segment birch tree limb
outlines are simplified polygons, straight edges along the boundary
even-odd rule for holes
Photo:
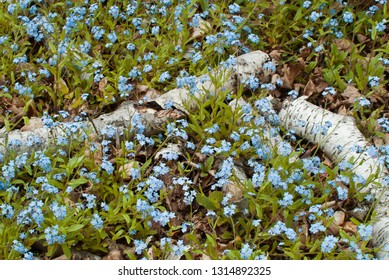
[[[178,89],[174,89],[162,95],[149,104],[157,103],[161,110],[145,106],[137,106],[132,103],[124,103],[118,109],[113,112],[102,115],[90,122],[79,124],[84,130],[100,132],[107,126],[112,126],[116,128],[118,136],[131,126],[131,122],[134,116],[138,115],[144,124],[144,129],[143,133],[146,135],[152,135],[159,131],[169,120],[182,118],[186,116],[181,112],[189,113],[185,108],[184,104],[188,104],[189,108],[194,109],[197,107],[197,103],[193,97],[202,100],[208,99],[211,93],[217,94],[215,86],[207,74],[197,78],[196,88],[199,90],[192,94],[189,89],[182,88]],[[263,82],[270,80],[270,73],[265,73],[262,69],[262,65],[266,62],[271,60],[267,54],[261,51],[257,51],[242,55],[236,58],[235,64],[227,69],[222,67],[213,70],[210,74],[221,79],[221,90],[232,91],[236,90],[239,83],[243,83],[251,76],[261,76]],[[13,149],[18,153],[29,152],[33,150],[43,149],[51,145],[55,145],[56,140],[60,137],[67,137],[65,125],[61,125],[53,128],[41,128],[30,131],[24,131],[16,130],[4,135],[0,135],[0,154],[6,155],[8,151],[6,143],[19,142]],[[165,104],[168,102],[173,102],[173,106],[178,110],[172,109]],[[31,145],[31,139],[34,139],[34,145]]]
[[[373,180],[367,184],[362,188],[361,192],[371,193],[376,198],[376,204],[375,208],[377,215],[377,219],[373,225],[373,242],[375,247],[381,248],[376,256],[381,259],[389,259],[389,252],[384,247],[389,246],[389,214],[388,210],[389,200],[389,192],[387,186],[388,172],[384,165],[380,163],[378,159],[369,155],[365,150],[370,144],[356,126],[355,120],[351,117],[338,115],[305,101],[306,97],[300,97],[292,102],[288,101],[283,101],[283,106],[279,114],[280,119],[283,125],[287,129],[294,129],[299,136],[306,139],[310,142],[317,145],[333,160],[339,162],[344,160],[352,163],[354,173],[361,176],[366,180],[372,175],[376,174]],[[320,132],[319,128],[326,124],[328,129],[326,134]],[[361,152],[355,151],[355,144],[361,148]]]
[[[6,155],[10,148],[18,154],[35,150],[41,150],[55,146],[58,139],[62,138],[69,138],[70,134],[78,133],[82,130],[83,131],[94,133],[99,133],[105,128],[109,126],[115,127],[118,138],[123,135],[124,130],[130,129],[132,120],[134,116],[138,115],[145,124],[144,135],[153,135],[160,131],[164,125],[169,121],[186,117],[183,113],[178,110],[173,109],[163,110],[159,110],[142,106],[137,106],[132,103],[123,103],[118,109],[111,113],[104,114],[96,118],[91,122],[63,123],[51,128],[43,127],[28,131],[15,130],[4,135],[0,135],[0,154]]]

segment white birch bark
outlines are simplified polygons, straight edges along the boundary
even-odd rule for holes
[[[352,117],[339,115],[314,105],[306,101],[304,96],[292,101],[284,101],[282,109],[279,114],[281,122],[286,129],[294,129],[299,136],[306,139],[310,142],[316,144],[333,160],[338,162],[342,160],[350,161],[353,165],[353,169],[354,173],[360,175],[366,180],[372,175],[376,175],[372,181],[367,183],[360,191],[370,193],[375,196],[376,202],[375,208],[377,215],[377,219],[373,225],[373,242],[375,247],[381,248],[376,257],[382,259],[389,259],[389,252],[382,247],[389,245],[389,214],[388,210],[389,200],[389,192],[383,180],[388,174],[386,168],[375,158],[371,157],[368,153],[364,151],[360,153],[351,151],[354,146],[357,145],[364,149],[371,145],[357,128],[355,121]],[[328,130],[327,134],[313,133],[319,125],[323,125],[327,121],[331,122],[332,126]],[[305,124],[298,123],[302,120]]]
[[[185,117],[183,113],[175,109],[163,110],[158,110],[142,106],[136,106],[131,103],[123,103],[118,109],[113,112],[102,115],[96,118],[92,122],[88,121],[79,124],[84,130],[92,133],[99,134],[106,126],[113,126],[116,130],[116,138],[120,137],[126,129],[130,129],[131,125],[131,121],[134,116],[139,114],[145,126],[144,135],[152,135],[161,130],[164,124],[165,124],[170,120],[179,119]],[[15,130],[9,133],[0,134],[0,154],[4,155],[8,153],[10,148],[8,144],[16,140],[19,142],[19,146],[12,146],[12,150],[18,154],[25,152],[30,152],[33,150],[42,150],[49,147],[56,146],[56,140],[60,137],[68,138],[69,137],[64,130],[66,131],[65,124],[61,124],[52,128],[43,127],[28,131]],[[29,140],[36,137],[40,139],[39,143],[35,143],[34,145],[29,145]]]
[[[172,119],[178,119],[185,116],[182,112],[189,113],[185,108],[184,104],[188,105],[191,110],[197,108],[197,103],[192,97],[202,100],[208,99],[210,93],[217,94],[218,90],[234,91],[237,87],[239,83],[243,83],[249,76],[261,76],[264,82],[270,79],[270,73],[264,73],[261,66],[266,62],[271,60],[267,54],[261,51],[256,51],[236,57],[236,64],[229,69],[218,68],[213,70],[210,75],[220,78],[221,88],[216,89],[212,82],[206,74],[197,78],[197,84],[198,92],[191,94],[188,89],[174,89],[162,95],[153,101],[159,105],[163,110],[152,109],[146,106],[139,107],[131,103],[124,103],[115,112],[104,114],[93,120],[93,125],[90,121],[85,123],[85,129],[98,132],[108,126],[114,126],[117,130],[117,136],[120,136],[124,130],[129,128],[134,115],[139,114],[145,126],[145,135],[151,135],[162,129],[163,125]],[[66,135],[61,127],[51,128],[42,128],[29,131],[25,131],[15,130],[5,135],[0,135],[0,154],[8,154],[7,141],[18,140],[21,144],[13,149],[18,153],[41,149],[55,144],[55,140],[60,136],[65,137]],[[29,138],[38,136],[42,142],[33,146],[28,146]],[[169,109],[166,105],[167,101],[173,101],[173,106],[179,110]]]

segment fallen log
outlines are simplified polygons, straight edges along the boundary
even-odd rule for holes
[[[270,80],[270,73],[265,73],[262,69],[262,65],[266,62],[270,61],[270,57],[265,53],[261,51],[256,51],[251,53],[237,57],[229,67],[220,67],[213,70],[210,75],[204,75],[198,78],[196,86],[197,91],[193,93],[187,88],[174,89],[162,95],[147,105],[139,106],[131,102],[123,103],[118,109],[113,112],[101,115],[97,118],[87,122],[75,124],[78,130],[93,131],[97,134],[107,127],[114,127],[116,131],[116,137],[121,136],[126,129],[130,130],[135,116],[137,116],[137,126],[141,121],[143,124],[141,133],[148,135],[152,135],[162,130],[163,126],[172,120],[181,118],[185,116],[182,112],[189,113],[185,108],[195,109],[198,103],[193,99],[204,100],[212,94],[217,94],[216,88],[211,79],[212,76],[219,77],[221,90],[231,91],[235,91],[240,83],[244,83],[250,76],[262,76],[262,82]],[[30,152],[33,150],[41,150],[51,146],[55,146],[58,139],[62,137],[69,137],[66,123],[53,127],[44,127],[28,131],[15,130],[0,136],[0,154],[5,155],[11,147],[17,153]],[[175,109],[166,105],[172,101]],[[159,108],[155,109],[155,103]],[[10,148],[9,143],[13,143]],[[138,133],[135,129],[134,133]]]
[[[388,172],[384,165],[380,163],[378,159],[371,156],[365,149],[371,145],[359,130],[356,125],[355,121],[352,117],[339,115],[314,105],[306,100],[306,97],[301,97],[291,102],[287,100],[284,101],[279,116],[284,128],[295,130],[297,135],[318,146],[332,160],[336,162],[345,161],[352,163],[354,173],[363,177],[368,182],[360,191],[360,192],[373,194],[376,200],[375,204],[376,220],[373,225],[373,233],[372,240],[375,247],[380,248],[377,257],[381,259],[389,259],[389,214],[388,207],[389,203],[388,178]],[[373,179],[369,182],[368,180],[371,175],[375,175]]]
[[[117,110],[111,113],[104,114],[90,121],[80,122],[60,123],[52,127],[45,126],[28,131],[14,130],[9,133],[0,134],[0,154],[5,155],[12,149],[16,154],[41,150],[51,147],[52,148],[58,145],[57,140],[64,139],[83,133],[89,133],[98,134],[106,128],[112,126],[115,130],[115,138],[122,136],[125,130],[131,131],[132,123],[136,115],[144,124],[142,133],[146,135],[154,135],[161,130],[164,125],[170,121],[180,119],[186,116],[180,111],[175,109],[159,110],[142,106],[137,106],[133,103],[125,102]],[[133,129],[132,133],[137,133],[137,129]]]

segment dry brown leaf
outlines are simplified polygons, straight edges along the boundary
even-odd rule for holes
[[[137,87],[135,88],[136,92],[142,93],[142,94],[146,93],[149,88],[149,86],[148,85],[144,85],[140,84],[135,86]]]
[[[202,19],[200,19],[198,27],[193,28],[193,33],[192,31],[191,38],[193,39],[197,39],[203,37],[206,33],[207,31],[211,29],[211,24],[208,22]]]
[[[338,226],[333,223],[331,223],[327,228],[326,233],[329,234],[334,235],[338,235],[339,231],[339,226]]]
[[[207,156],[204,154],[197,152],[194,154],[199,160],[200,161],[202,162],[206,160]]]
[[[305,86],[303,94],[308,97],[312,95],[313,93],[317,92],[316,89],[315,85],[311,79],[310,79],[306,85]]]
[[[342,225],[344,223],[345,217],[346,217],[345,212],[341,211],[335,211],[334,215],[333,216],[333,223],[338,226]]]
[[[298,92],[300,92],[301,89],[304,88],[305,85],[300,83],[295,83],[294,86],[294,90]]]
[[[328,95],[327,96],[327,97],[331,97],[332,98],[327,100],[332,103],[330,104],[329,109],[331,111],[335,111],[341,106],[342,102],[338,99],[333,97],[334,96]]]
[[[299,73],[304,69],[304,62],[301,60],[299,60],[298,63],[290,64],[285,64],[282,69],[281,72],[282,74],[283,88],[292,89],[293,87],[294,80]]]
[[[201,255],[199,258],[199,260],[211,260],[211,259],[208,255],[202,254]]]
[[[386,133],[383,138],[385,143],[385,145],[389,145],[389,133]]]
[[[340,106],[337,113],[340,115],[342,115],[347,116],[349,112],[346,107],[342,105],[343,106]]]
[[[373,137],[373,142],[375,146],[375,147],[380,148],[378,147],[384,146],[384,139],[377,137]]]
[[[79,251],[72,249],[71,252],[72,253],[71,260],[101,260],[101,257],[97,255],[90,253],[86,251]],[[52,260],[68,260],[68,259],[65,255],[61,255],[61,256],[55,258]]]
[[[369,97],[370,101],[375,102],[373,103],[377,103],[379,102],[383,104],[385,104],[385,102],[381,95],[376,93],[377,92],[373,92]]]
[[[125,258],[123,256],[119,249],[115,249],[111,251],[110,251],[107,256],[103,257],[104,260],[121,260]]]
[[[154,254],[153,247],[150,247],[147,251],[148,260],[154,260]]]
[[[355,234],[357,231],[357,227],[354,223],[350,221],[346,221],[342,226],[343,230],[349,233]]]
[[[105,88],[108,82],[108,80],[106,77],[104,78],[101,80],[100,79],[99,86],[99,91],[103,91]]]
[[[17,107],[21,107],[22,109],[25,105],[25,101],[18,97],[13,97],[11,103],[12,104],[16,106]]]
[[[358,32],[357,37],[358,42],[363,43],[367,41],[368,39],[369,38],[364,35],[359,33]]]
[[[165,154],[172,153],[174,153],[181,156],[183,155],[180,145],[171,143],[168,143],[167,146],[159,150],[155,155],[155,159],[158,160]]]
[[[336,39],[335,41],[336,47],[337,45],[338,50],[344,50],[348,52],[352,52],[351,51],[354,45],[350,40],[344,39]]]
[[[150,89],[146,91],[145,96],[147,100],[153,100],[157,98],[157,97],[161,95],[160,92],[154,89]]]
[[[322,92],[327,86],[328,88],[328,84],[325,82],[324,81],[324,80],[322,80],[318,81],[318,82],[315,87],[316,87],[317,92]]]
[[[239,201],[243,198],[243,194],[241,188],[234,182],[230,182],[224,186],[223,189],[223,193],[225,194],[229,193],[231,196],[231,198],[229,200],[230,202],[235,203]]]
[[[369,211],[369,207],[365,206],[361,206],[363,207],[358,207],[353,209],[353,210],[347,212],[348,215],[357,219],[360,221],[366,220],[365,219]]]
[[[300,51],[302,59],[306,59],[311,53],[311,48],[308,48],[304,46],[301,50],[301,53]]]
[[[333,168],[333,163],[331,159],[325,155],[323,155],[324,159],[324,160],[323,164],[331,168]]]
[[[100,166],[102,162],[102,158],[101,145],[100,143],[96,143],[97,147],[96,151],[94,153],[94,158],[93,158],[96,165]],[[92,153],[89,149],[86,149],[85,152],[85,156],[88,158],[90,158]]]
[[[125,179],[130,179],[131,177],[131,168],[135,168],[140,166],[139,162],[135,161],[131,161],[131,162],[125,164],[121,166],[120,167],[118,172],[122,174],[122,178]]]
[[[332,207],[335,206],[336,202],[336,201],[333,200],[328,202],[323,203],[320,207],[322,209],[327,209]]]
[[[277,79],[281,79],[281,76],[279,74],[276,74],[272,75],[271,79],[271,83],[274,84],[276,83]]]
[[[11,110],[13,114],[17,115],[23,113],[23,107],[19,107],[13,104],[13,105],[10,106],[9,110]]]
[[[340,95],[344,97],[349,99],[345,102],[349,105],[354,103],[355,99],[356,99],[362,96],[361,95],[358,89],[351,85],[347,85],[346,89]]]
[[[282,51],[278,50],[272,50],[269,54],[269,55],[272,59],[272,60],[276,62],[276,63],[282,59]]]
[[[37,117],[33,117],[29,119],[28,124],[29,125],[26,125],[21,128],[21,131],[30,131],[41,128],[44,126],[42,119]]]

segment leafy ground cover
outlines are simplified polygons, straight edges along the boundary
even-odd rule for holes
[[[53,127],[64,123],[69,138],[57,139],[58,148],[18,154],[12,149],[18,145],[17,141],[6,143],[7,153],[0,155],[0,237],[0,259],[50,259],[59,257],[74,258],[82,253],[82,258],[136,259],[373,259],[375,250],[370,243],[374,208],[365,216],[358,215],[358,209],[371,206],[371,195],[357,192],[367,183],[352,171],[348,162],[332,163],[319,149],[279,126],[276,113],[265,97],[271,95],[277,100],[306,95],[311,102],[336,113],[353,115],[362,132],[373,143],[368,152],[389,164],[388,75],[387,0],[365,1],[183,1],[51,1],[0,1],[0,49],[2,54],[0,69],[0,125],[5,133],[18,129],[30,130],[35,116],[41,118],[45,127]],[[258,77],[252,77],[235,93],[221,91],[183,119],[169,123],[158,135],[145,136],[142,120],[134,116],[126,134],[115,140],[115,127],[107,127],[96,136],[83,129],[83,122],[114,109],[125,100],[141,104],[173,88],[184,87],[196,92],[196,77],[209,72],[214,67],[233,64],[235,57],[254,50],[264,50],[274,59],[263,66],[272,73],[271,83],[260,83]],[[266,121],[272,124],[272,134],[281,136],[283,141],[272,147],[260,128]],[[236,98],[244,98],[249,104],[239,111],[226,104]],[[30,138],[32,148],[40,139]],[[326,127],[324,123],[318,132],[325,133]]]

